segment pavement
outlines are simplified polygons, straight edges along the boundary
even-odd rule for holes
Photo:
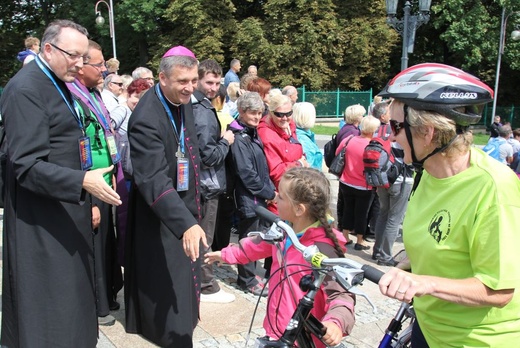
[[[225,304],[201,303],[200,314],[200,321],[194,332],[193,338],[194,348],[213,347],[229,348],[240,347],[254,347],[254,338],[265,335],[262,326],[265,311],[267,298],[258,298],[239,289],[236,285],[237,270],[235,266],[229,265],[214,266],[215,274],[222,289],[235,294],[236,298],[234,302]],[[399,307],[399,302],[381,295],[376,285],[366,280],[360,289],[368,295],[377,308],[377,312],[373,312],[372,308],[364,298],[358,296],[355,308],[356,312],[356,324],[351,334],[342,341],[343,346],[361,348],[376,347],[382,338],[386,328]],[[118,301],[121,305],[121,310],[110,312],[116,319],[116,323],[112,326],[100,326],[99,340],[96,348],[145,348],[157,346],[139,335],[125,333],[124,327],[125,323],[124,314],[123,289],[118,296]],[[346,256],[358,262],[370,264],[386,272],[390,267],[378,266],[371,258],[372,250],[362,251],[356,251],[350,244]],[[335,213],[335,204],[337,200],[338,180],[335,176],[328,174],[334,195],[332,199],[331,210]],[[395,253],[403,249],[402,240],[398,239],[394,246]],[[331,136],[318,136],[318,143],[322,146]],[[263,275],[260,262],[258,268],[259,275]],[[232,234],[232,241],[237,241],[237,236]]]

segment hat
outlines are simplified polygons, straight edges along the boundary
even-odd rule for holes
[[[183,46],[176,46],[171,48],[164,54],[162,58],[164,58],[172,56],[188,56],[196,59],[196,57],[192,51],[187,48]]]

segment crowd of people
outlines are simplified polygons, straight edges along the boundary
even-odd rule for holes
[[[124,286],[125,328],[162,347],[191,347],[193,331],[199,320],[200,301],[224,304],[235,301],[235,296],[221,288],[214,275],[215,261],[237,264],[237,286],[246,292],[269,298],[264,328],[269,338],[279,339],[303,293],[297,291],[305,261],[287,240],[276,246],[247,235],[269,225],[255,214],[256,207],[266,207],[292,225],[304,245],[316,244],[325,256],[343,257],[348,248],[369,253],[378,265],[392,267],[379,283],[382,295],[413,303],[418,317],[413,330],[413,347],[468,346],[508,346],[520,339],[520,297],[515,291],[520,285],[520,269],[513,257],[520,238],[513,224],[520,210],[520,183],[513,171],[520,146],[520,132],[495,120],[491,141],[500,140],[498,151],[504,166],[473,146],[469,126],[479,121],[482,106],[493,99],[493,91],[474,76],[443,64],[421,64],[405,70],[392,79],[367,111],[362,105],[349,105],[337,137],[339,154],[344,148],[346,163],[341,175],[335,220],[330,214],[331,194],[322,155],[312,130],[317,117],[314,104],[299,101],[295,86],[274,89],[253,64],[241,78],[241,60],[233,59],[226,74],[215,59],[198,60],[194,52],[183,46],[173,46],[160,59],[157,81],[149,68],[138,67],[130,75],[118,74],[119,62],[113,58],[105,61],[100,45],[89,39],[85,28],[69,20],[57,20],[48,26],[41,40],[28,38],[19,57],[24,66],[8,83],[0,100],[1,114],[5,127],[7,156],[5,188],[1,346],[6,347],[96,347],[99,325],[113,325],[116,319],[109,313],[120,308],[116,295]],[[322,342],[336,346],[355,325],[355,297],[329,276],[318,296],[313,313],[326,328]],[[364,150],[374,137],[387,144],[399,172],[388,186],[368,186],[364,171]],[[392,250],[401,226],[408,259],[400,263],[393,259]],[[264,258],[265,278],[256,274],[256,261]],[[232,226],[238,231],[238,244],[229,245]],[[372,235],[376,238],[373,247],[366,243]],[[460,100],[464,92],[476,98]]]

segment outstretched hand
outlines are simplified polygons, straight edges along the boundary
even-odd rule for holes
[[[122,204],[122,202],[119,195],[108,185],[104,179],[103,174],[113,171],[114,165],[106,168],[101,168],[93,170],[87,171],[85,174],[83,182],[83,188],[92,195],[97,198],[106,203],[111,204],[117,206]]]
[[[214,252],[209,252],[204,255],[205,257],[204,262],[208,264],[211,264],[215,262],[223,262],[221,254],[221,251],[212,251]]]

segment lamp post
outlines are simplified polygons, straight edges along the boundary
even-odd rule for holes
[[[112,0],[109,0],[110,3],[107,3],[107,2],[103,0],[99,0],[95,5],[95,10],[96,18],[95,20],[97,25],[102,25],[105,23],[105,19],[102,16],[100,11],[98,11],[98,5],[102,3],[106,5],[108,9],[109,19],[109,24],[110,36],[112,39],[113,53],[113,57],[117,59],[116,53],[115,30],[114,26],[113,9],[113,5]]]
[[[387,24],[396,30],[403,38],[402,48],[401,69],[402,71],[408,67],[408,54],[413,52],[414,47],[415,35],[417,28],[428,22],[430,17],[429,12],[430,12],[431,0],[418,0],[419,8],[419,12],[416,14],[412,14],[412,4],[410,1],[406,0],[403,8],[404,16],[400,21],[396,16],[398,0],[386,0]]]
[[[499,49],[498,53],[495,83],[493,104],[492,109],[492,117],[494,117],[496,113],[496,108],[498,96],[499,80],[500,77],[501,59],[504,52],[505,40],[505,33],[508,19],[510,15],[520,14],[520,11],[512,12],[506,15],[506,8],[504,7],[502,12],[501,21]],[[511,38],[516,41],[520,39],[520,31],[517,29],[511,33]]]

